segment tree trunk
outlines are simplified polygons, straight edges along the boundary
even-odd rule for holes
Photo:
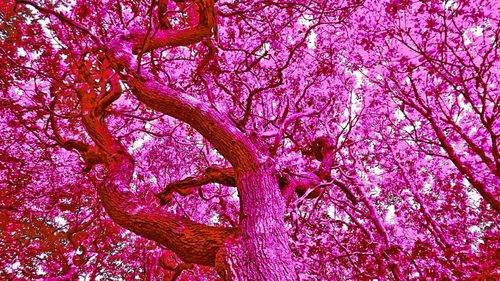
[[[232,160],[236,176],[236,181],[240,198],[240,229],[206,226],[172,214],[139,199],[129,188],[134,168],[134,160],[113,136],[107,127],[104,120],[93,108],[89,108],[83,118],[86,130],[100,149],[106,153],[107,176],[98,189],[99,196],[107,212],[114,221],[125,228],[143,237],[156,241],[173,251],[185,262],[211,266],[216,266],[219,273],[225,280],[298,280],[295,270],[284,222],[285,206],[272,165],[264,163],[257,150],[248,143],[244,136],[224,125],[229,123],[220,121],[221,117],[213,113],[207,108],[192,101],[183,103],[180,97],[175,98],[167,93],[160,95],[153,91],[147,91],[153,88],[144,83],[136,94],[162,111],[170,113],[180,119],[184,119],[212,141],[220,151]],[[94,105],[99,103],[89,101],[85,104]]]
[[[285,206],[272,166],[262,160],[269,157],[257,149],[230,121],[225,115],[214,110],[204,103],[192,97],[168,88],[155,80],[151,75],[133,72],[131,65],[136,65],[135,58],[123,49],[126,45],[119,41],[110,44],[114,48],[109,53],[115,69],[124,69],[128,74],[126,81],[133,95],[148,107],[187,123],[207,139],[232,165],[235,171],[238,191],[240,198],[240,225],[238,230],[204,226],[166,214],[161,216],[152,216],[152,209],[146,209],[141,206],[130,208],[126,214],[121,211],[127,206],[120,206],[116,200],[103,201],[104,205],[108,204],[107,211],[116,222],[128,229],[142,236],[159,242],[171,249],[182,259],[189,262],[208,265],[215,265],[220,275],[226,280],[298,280],[288,242],[287,232],[284,225]],[[108,189],[100,193],[101,197],[112,196],[120,189]],[[133,217],[142,219],[137,223],[131,223]],[[116,185],[115,181],[109,180],[109,186]],[[122,209],[115,213],[115,207]],[[200,241],[204,246],[199,248]],[[123,170],[117,167],[116,171]]]
[[[216,256],[216,265],[218,273],[226,280],[298,280],[293,263],[283,220],[285,207],[281,196],[276,177],[272,175],[272,168],[266,164],[261,164],[251,169],[237,172],[237,181],[239,193],[243,195],[241,199],[240,229],[237,233],[228,237]]]

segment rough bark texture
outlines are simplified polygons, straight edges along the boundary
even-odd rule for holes
[[[228,235],[235,233],[237,229],[206,226],[167,212],[160,208],[153,208],[143,202],[139,202],[134,194],[126,190],[130,183],[134,167],[132,162],[125,157],[120,157],[109,166],[108,176],[102,185],[97,188],[102,203],[113,221],[125,228],[139,235],[157,242],[176,253],[179,258],[185,262],[211,266],[215,266],[215,256],[221,246]]]
[[[114,222],[139,235],[157,242],[173,251],[185,262],[211,266],[215,266],[215,256],[227,236],[236,232],[237,229],[206,226],[167,212],[163,209],[142,200],[129,189],[134,169],[134,162],[132,158],[111,133],[107,127],[103,116],[104,112],[98,108],[99,99],[89,91],[88,87],[79,87],[83,114],[82,120],[86,130],[101,152],[106,155],[103,160],[108,170],[106,178],[98,186],[98,194],[105,209]]]
[[[284,203],[279,189],[277,180],[270,165],[266,164],[262,153],[232,124],[228,118],[195,99],[186,95],[170,90],[146,75],[135,73],[128,76],[127,83],[136,97],[147,106],[151,108],[185,122],[190,125],[206,138],[234,167],[240,199],[240,228],[236,234],[230,229],[207,227],[166,214],[159,215],[139,205],[133,207],[133,201],[122,198],[115,200],[111,197],[119,192],[119,186],[128,185],[121,175],[111,173],[106,186],[99,192],[109,214],[117,223],[142,236],[159,242],[175,252],[183,261],[209,265],[216,265],[219,273],[227,280],[297,280],[288,239],[284,225]],[[115,49],[111,54],[115,59],[117,68],[125,67],[129,73],[133,62],[127,54],[119,53],[121,49]],[[111,165],[109,170],[122,171],[131,166],[126,161],[116,162],[117,167]],[[221,240],[231,233],[235,234],[225,240],[222,250],[218,254],[217,263],[213,258],[221,245]],[[128,63],[122,58],[129,58]]]
[[[219,273],[225,280],[298,280],[291,257],[286,233],[282,219],[284,215],[284,203],[280,194],[276,178],[272,174],[272,170],[267,164],[263,164],[237,174],[238,189],[240,193],[246,195],[241,200],[240,230],[239,235],[229,236],[224,245],[218,253],[216,266]]]
[[[236,183],[234,169],[230,168],[224,168],[213,166],[207,168],[203,174],[196,176],[188,177],[182,180],[168,184],[164,189],[164,190],[157,195],[162,205],[166,204],[171,200],[174,193],[177,193],[183,196],[186,196],[193,193],[195,189],[203,185],[211,183],[217,183],[222,184],[228,186],[236,186]]]
[[[259,153],[246,137],[233,126],[231,124],[229,119],[211,109],[207,105],[180,93],[176,93],[167,89],[162,85],[154,81],[149,81],[143,82],[142,79],[135,78],[129,80],[129,84],[132,88],[134,95],[142,102],[151,108],[185,122],[189,124],[209,140],[222,155],[236,167],[242,167],[250,166],[258,161]]]
[[[175,193],[186,196],[195,192],[201,186],[212,183],[218,183],[223,185],[236,187],[236,175],[233,168],[226,168],[214,166],[210,166],[203,172],[169,184],[157,195],[162,205],[168,204]],[[300,197],[304,196],[307,198],[316,198],[321,194],[320,179],[315,174],[309,173],[310,174],[293,175],[287,174],[278,176],[278,184],[282,195],[287,203],[287,205],[296,193]],[[344,184],[338,181],[332,182],[345,190],[349,192]]]
[[[148,36],[143,31],[139,31],[136,33],[132,33],[127,39],[133,43],[133,49],[134,53],[138,53],[140,51],[148,52],[163,46],[186,46],[200,41],[211,34],[211,28],[204,26],[199,26],[196,28],[179,31],[170,30],[158,31],[153,37],[149,38],[145,37]]]
[[[296,275],[294,269],[283,219],[284,215],[284,203],[278,185],[277,179],[272,173],[272,168],[261,162],[260,153],[247,138],[234,128],[228,120],[205,105],[189,99],[182,100],[182,95],[172,93],[160,88],[156,82],[141,82],[145,79],[135,79],[130,81],[135,95],[144,103],[152,108],[186,122],[207,138],[222,155],[232,163],[235,169],[238,189],[240,196],[240,230],[237,236],[230,237],[226,242],[217,262],[218,272],[228,280],[296,280]]]

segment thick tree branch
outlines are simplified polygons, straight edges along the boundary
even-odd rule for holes
[[[110,72],[111,84],[110,91],[104,95],[98,96],[94,91],[92,85],[77,82],[76,86],[81,105],[83,126],[96,145],[92,147],[79,141],[70,140],[66,141],[59,135],[56,121],[53,113],[55,102],[51,103],[51,110],[50,121],[53,128],[56,140],[67,150],[75,149],[79,151],[87,164],[95,164],[91,158],[87,157],[91,151],[99,156],[98,161],[107,167],[107,176],[97,187],[100,199],[107,212],[116,223],[129,230],[139,235],[157,242],[175,252],[182,261],[189,263],[194,263],[203,265],[214,266],[216,254],[226,238],[238,230],[234,228],[210,227],[167,212],[137,197],[129,188],[134,168],[134,161],[127,151],[112,134],[105,123],[105,109],[121,94],[121,87],[116,75]],[[110,77],[103,77],[106,81]]]
[[[204,103],[184,94],[176,92],[165,87],[161,84],[152,80],[148,80],[142,76],[136,75],[127,81],[134,95],[142,102],[149,107],[160,112],[185,122],[189,124],[201,134],[237,169],[242,168],[242,169],[251,167],[263,160],[256,147],[239,131],[233,126],[227,117],[210,108]]]
[[[198,175],[188,177],[179,181],[168,184],[157,196],[160,200],[160,204],[164,205],[169,203],[175,193],[185,196],[194,193],[196,189],[204,185],[212,183],[217,183],[229,186],[236,186],[236,175],[233,168],[225,168],[214,166],[212,166],[207,168],[204,172]],[[321,189],[317,187],[321,184],[319,179],[315,174],[303,175],[294,175],[286,174],[286,175],[278,177],[278,181],[281,192],[286,202],[290,202],[295,192],[299,197],[305,195],[307,199],[319,197]],[[347,190],[346,186],[338,181],[334,181],[334,184],[342,186],[342,188]]]
[[[56,142],[63,148],[69,151],[76,150],[80,154],[86,164],[86,168],[82,172],[89,172],[95,164],[101,164],[105,162],[105,155],[98,149],[94,146],[92,146],[78,140],[66,140],[59,134],[59,130],[54,112],[56,100],[55,95],[53,100],[50,104],[49,120]]]
[[[192,177],[188,177],[182,180],[175,182],[171,183],[165,187],[165,189],[156,196],[160,199],[160,203],[163,205],[167,204],[171,200],[174,193],[175,192],[183,196],[186,196],[193,193],[195,189],[203,185],[211,183],[219,183],[228,186],[236,186],[236,181],[234,169],[230,168],[226,168],[211,166],[206,169],[203,173],[197,176]]]
[[[129,35],[124,38],[132,44],[132,50],[134,54],[141,52],[149,52],[159,48],[166,47],[187,46],[199,42],[203,39],[217,33],[217,26],[215,6],[213,0],[195,0],[192,2],[196,3],[199,8],[199,20],[196,26],[183,30],[166,30],[162,29],[152,33],[151,37],[147,37],[151,34],[145,30],[134,30]]]
[[[135,73],[137,60],[127,48],[135,48],[119,37],[108,44],[107,55],[114,69],[122,74],[126,73],[123,77],[129,86],[132,93],[140,101],[152,109],[175,118],[190,125],[202,135],[232,164],[235,169],[248,169],[265,160],[265,156],[234,126],[227,116],[212,109],[207,104],[192,97],[168,88],[146,73]],[[182,40],[181,35],[176,33],[169,35],[171,40]],[[200,41],[202,37],[191,37],[192,43]],[[200,25],[208,25],[208,18],[205,23],[200,15]],[[184,41],[184,45],[189,44]]]
[[[83,121],[87,131],[98,147],[108,155],[105,163],[108,170],[106,179],[98,186],[98,194],[107,212],[116,223],[137,234],[162,244],[174,252],[185,262],[211,266],[215,266],[215,256],[218,250],[222,245],[225,238],[237,230],[232,228],[210,227],[169,213],[162,209],[142,201],[128,189],[134,169],[134,162],[132,158],[117,140],[113,136],[105,124],[103,112],[94,110],[93,106],[99,104],[98,100],[92,100],[92,95],[88,93],[81,93],[83,108]],[[86,91],[89,87],[81,87],[80,90]]]

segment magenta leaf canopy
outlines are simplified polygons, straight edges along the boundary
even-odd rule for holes
[[[498,1],[419,0],[275,0],[101,0],[3,0],[0,7],[0,280],[252,280],[500,280],[500,239],[500,78],[500,5]]]

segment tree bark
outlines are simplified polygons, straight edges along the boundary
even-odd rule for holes
[[[108,176],[103,186],[99,188],[99,194],[107,212],[116,223],[144,237],[158,242],[172,250],[185,262],[207,265],[215,265],[219,273],[226,280],[299,280],[295,271],[284,222],[285,205],[272,166],[267,161],[268,157],[254,146],[230,121],[227,116],[216,111],[194,98],[167,88],[146,73],[135,73],[131,71],[136,61],[124,48],[127,44],[115,42],[113,50],[108,53],[116,71],[124,70],[127,74],[122,76],[134,95],[148,107],[185,122],[195,129],[207,139],[233,166],[240,198],[240,226],[238,230],[205,226],[167,213],[160,208],[136,202],[137,197],[126,190],[133,172],[133,161],[117,141],[111,141],[112,137],[99,116],[86,123],[94,125],[85,127],[99,147],[106,149],[112,160],[108,165]]]
[[[188,123],[210,141],[219,152],[233,164],[236,175],[237,186],[240,197],[240,228],[238,233],[228,238],[218,256],[216,264],[219,273],[227,280],[297,280],[294,269],[283,219],[285,210],[283,198],[280,193],[277,179],[272,173],[272,168],[262,160],[262,153],[241,133],[235,128],[227,118],[191,98],[183,98],[183,94],[170,92],[156,83],[145,78],[128,79],[133,92],[137,98],[148,106],[158,111]]]
[[[233,228],[213,227],[202,224],[196,223],[180,216],[169,213],[162,208],[158,208],[141,201],[134,193],[128,190],[134,169],[133,162],[126,155],[116,157],[108,167],[108,174],[103,183],[98,186],[98,193],[105,210],[115,223],[145,238],[155,241],[173,251],[183,261],[187,263],[195,263],[201,265],[214,266],[216,254],[226,238],[237,231]]]
[[[98,194],[107,212],[116,223],[137,234],[160,243],[176,253],[184,262],[215,266],[225,280],[299,280],[295,271],[284,222],[285,208],[276,177],[267,156],[256,148],[249,139],[234,126],[226,115],[219,113],[200,101],[188,95],[174,91],[156,80],[148,73],[136,73],[138,61],[131,53],[134,49],[134,42],[127,42],[117,37],[107,47],[106,53],[111,65],[138,100],[155,110],[187,123],[207,139],[234,167],[240,199],[240,229],[206,226],[167,212],[163,209],[142,200],[129,189],[134,169],[134,161],[106,126],[104,111],[116,98],[109,101],[93,92],[91,85],[82,84],[78,91],[81,105],[84,127],[96,145],[97,149],[103,152],[102,161],[107,167],[107,177],[98,187]],[[201,40],[202,36],[194,36],[187,31],[180,31],[164,35],[156,44],[147,45],[157,47],[165,45],[187,45]],[[213,0],[195,2],[200,6],[200,24],[191,31],[214,27],[208,11],[214,11]],[[92,84],[92,78],[85,82]],[[181,43],[172,43],[179,39]],[[121,91],[116,91],[117,97]]]
[[[105,179],[97,185],[98,195],[106,211],[115,223],[143,237],[157,242],[175,252],[179,258],[185,262],[211,266],[215,266],[215,256],[225,239],[231,234],[236,232],[235,228],[213,227],[197,223],[177,215],[169,213],[163,209],[141,199],[130,188],[132,178],[135,166],[133,158],[112,134],[106,125],[103,110],[99,110],[100,99],[91,92],[91,88],[81,85],[78,90],[83,114],[82,119],[85,129],[96,145],[96,149],[100,150],[102,155],[102,162],[106,165],[107,171]]]
[[[265,163],[237,173],[237,182],[239,193],[244,195],[241,199],[240,229],[237,235],[232,235],[227,238],[223,246],[218,252],[216,260],[216,269],[225,280],[298,280],[290,252],[287,235],[283,223],[283,219],[285,209],[284,202],[281,196],[276,177],[272,173],[272,169],[269,164]]]

